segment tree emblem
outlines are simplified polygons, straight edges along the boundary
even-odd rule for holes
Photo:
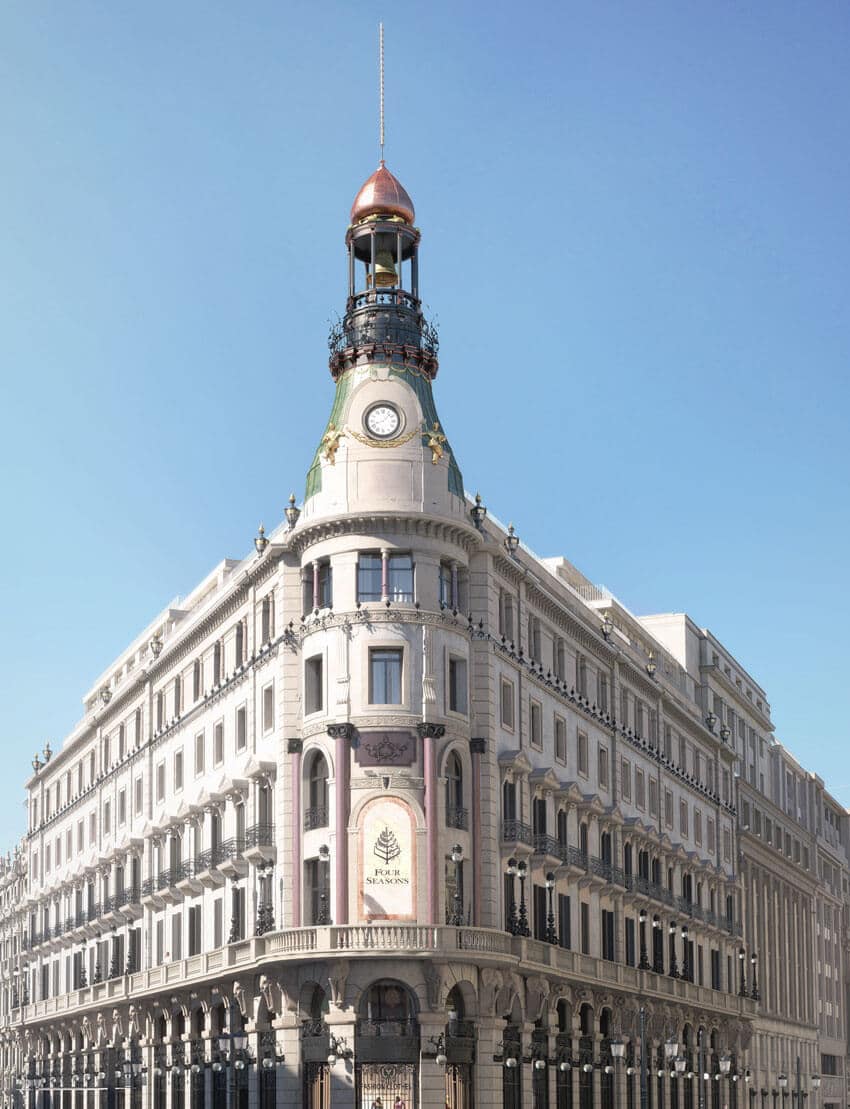
[[[394,834],[389,828],[385,827],[383,831],[379,836],[375,843],[373,850],[374,855],[383,861],[386,866],[389,862],[401,854],[401,849]]]

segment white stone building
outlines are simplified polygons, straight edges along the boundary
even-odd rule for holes
[[[160,614],[92,686],[81,722],[56,753],[33,760],[26,837],[0,873],[0,1056],[5,1104],[48,1109],[187,1108],[273,1105],[370,1109],[463,1109],[493,1105],[617,1109],[745,1109],[803,1054],[807,1091],[822,1053],[845,1057],[843,907],[846,897],[846,816],[799,767],[808,792],[806,919],[775,948],[749,873],[777,870],[740,820],[741,804],[781,807],[783,756],[773,738],[766,696],[713,638],[682,615],[637,618],[563,559],[540,560],[468,495],[435,407],[436,337],[420,314],[418,236],[409,195],[382,165],[357,194],[346,238],[350,285],[345,320],[331,338],[335,397],[308,475],[305,501],[241,561],[224,561],[189,595]],[[794,1011],[775,992],[788,967],[813,964],[790,989]],[[835,815],[834,836],[816,813],[824,806]],[[803,864],[783,851],[782,871]]]

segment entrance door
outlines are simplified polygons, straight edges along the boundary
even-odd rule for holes
[[[417,1085],[417,1064],[412,1063],[361,1063],[356,1065],[356,1094],[355,1109],[417,1109],[416,1095]]]
[[[446,1067],[446,1109],[473,1109],[472,1084],[472,1065],[468,1063],[448,1063]]]
[[[330,1109],[330,1072],[327,1064],[320,1062],[306,1062],[305,1067],[305,1086],[304,1109]]]

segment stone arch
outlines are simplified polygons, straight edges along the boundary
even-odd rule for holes
[[[398,979],[390,977],[382,977],[371,981],[359,991],[355,1007],[359,1017],[366,1020],[397,1019],[415,1020],[422,1008],[422,999],[418,994],[416,988]],[[386,1013],[403,1013],[407,1016],[390,1017],[382,1015]]]
[[[454,976],[449,986],[446,1001],[447,1011],[460,1000],[460,1011],[457,1019],[475,1020],[480,1014],[478,987],[469,977],[461,976]]]
[[[409,794],[386,791],[377,788],[369,791],[364,791],[364,796],[360,797],[352,807],[349,823],[349,829],[354,829],[359,825],[364,809],[371,803],[377,800],[395,800],[408,806],[414,817],[414,834],[425,832],[425,815],[424,810],[418,800]]]
[[[306,979],[300,987],[297,1003],[297,1011],[300,1020],[320,1020],[328,1010],[329,999],[327,990],[315,979]]]

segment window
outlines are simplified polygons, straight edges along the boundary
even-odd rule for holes
[[[566,763],[567,753],[567,743],[566,722],[561,718],[556,716],[554,721],[555,753],[555,759],[562,763]]]
[[[270,594],[263,599],[261,609],[261,640],[263,644],[270,642],[274,636],[274,595]]]
[[[600,747],[598,751],[598,784],[600,789],[609,790],[609,763],[608,750],[604,747]]]
[[[213,685],[216,686],[220,685],[222,674],[222,652],[221,643],[217,642],[213,648]]]
[[[321,608],[332,608],[332,571],[330,563],[326,561],[320,563],[318,567],[317,595],[315,599],[317,603],[316,607]]]
[[[695,809],[693,822],[694,834],[694,839],[697,846],[702,846],[702,815],[699,809]]]
[[[537,702],[532,700],[530,703],[530,745],[541,751],[543,744],[542,725],[542,706]]]
[[[457,752],[452,751],[447,759],[445,775],[446,781],[446,792],[445,796],[446,804],[447,824],[451,827],[464,827],[462,814],[464,809],[463,782],[463,774],[462,765]],[[460,818],[461,824],[456,823]]]
[[[143,778],[140,776],[135,779],[134,786],[134,815],[141,815],[143,808]]]
[[[413,562],[410,554],[391,554],[386,556],[387,590],[387,598],[397,602],[413,602]],[[365,554],[360,556],[358,563],[358,598],[359,602],[370,601],[379,601],[383,599],[383,559],[381,555]]]
[[[656,779],[650,777],[649,782],[649,789],[648,793],[649,799],[649,811],[650,815],[658,817],[658,783]]]
[[[638,808],[642,810],[645,808],[645,776],[643,770],[636,768],[635,773],[635,803]]]
[[[165,761],[158,763],[156,770],[156,799],[158,803],[164,801],[165,795]]]
[[[710,854],[713,854],[715,849],[715,823],[713,817],[707,817],[707,849]]]
[[[686,801],[680,799],[680,833],[684,836],[688,836],[689,832],[689,828],[688,805]]]
[[[104,738],[102,748],[102,765],[106,771],[111,765],[111,742],[108,736]]]
[[[506,679],[502,679],[501,684],[501,722],[504,727],[513,731],[514,725],[514,684]]]
[[[528,647],[529,655],[532,660],[541,660],[541,638],[540,621],[536,616],[529,615],[528,620]]]
[[[270,683],[263,688],[262,695],[262,728],[264,734],[273,730],[274,726],[274,684]]]
[[[601,912],[601,952],[602,958],[608,961],[614,961],[615,957],[615,946],[614,939],[615,935],[614,926],[614,912],[603,909]]]
[[[174,714],[177,718],[181,715],[182,707],[182,682],[180,676],[175,676],[173,687]]]
[[[81,852],[84,848],[84,822],[80,820],[77,825],[77,850]]]
[[[236,731],[235,746],[237,751],[243,750],[247,744],[247,710],[244,706],[240,706],[236,711]]]
[[[305,660],[305,715],[322,711],[324,706],[323,689],[323,658],[320,654]]]
[[[509,642],[513,642],[514,638],[514,609],[513,596],[504,589],[500,589],[499,600],[499,634]]]
[[[183,758],[183,751],[181,750],[175,753],[174,758],[173,773],[174,783],[173,787],[175,792],[182,790],[184,777]]]
[[[200,954],[201,950],[201,918],[202,910],[200,906],[190,906],[188,913],[188,956]]]
[[[204,773],[205,765],[205,736],[204,732],[200,732],[195,736],[194,755],[194,772],[196,777]]]
[[[588,740],[586,734],[579,732],[577,738],[577,763],[578,773],[584,776],[588,776]]]
[[[623,800],[630,802],[632,794],[631,781],[631,765],[628,759],[621,759],[621,791]]]
[[[566,646],[565,642],[562,638],[558,638],[554,641],[553,650],[553,656],[554,668],[556,677],[563,681],[566,679]]]
[[[730,830],[727,826],[723,831],[723,855],[724,861],[729,862],[731,859],[731,834]]]
[[[608,676],[600,671],[597,676],[597,701],[600,712],[607,713],[609,707],[608,684]]]
[[[224,726],[222,721],[215,723],[213,734],[213,765],[219,765],[223,762],[224,756]]]
[[[438,581],[439,597],[439,601],[441,608],[454,608],[452,584],[452,571],[449,563],[441,562],[439,568],[439,577]]]
[[[105,801],[103,808],[103,835],[108,836],[111,831],[111,802]],[[49,869],[49,848],[47,848],[47,862],[45,869]]]
[[[669,828],[673,828],[674,814],[674,800],[672,790],[665,790],[664,795],[664,813],[665,825]]]
[[[156,726],[157,732],[163,728],[165,721],[165,700],[164,693],[161,691],[157,693],[156,702]]]
[[[558,921],[559,925],[558,938],[559,946],[566,949],[571,948],[571,901],[568,895],[558,894]]]
[[[582,696],[587,696],[587,666],[585,657],[581,654],[577,654],[576,659],[576,690]]]
[[[201,665],[199,660],[195,660],[193,664],[192,692],[193,696],[193,701],[196,702],[199,700],[201,693]]]
[[[124,724],[120,724],[118,731],[118,755],[119,761],[123,761],[125,754],[125,729]]]
[[[401,692],[402,676],[403,650],[395,648],[374,648],[369,650],[369,698],[371,704],[402,704]]]
[[[213,944],[214,948],[220,948],[223,944],[223,898],[217,898],[213,904]]]
[[[582,954],[590,954],[590,941],[589,904],[582,901],[580,904],[580,938]]]
[[[126,824],[126,789],[120,789],[118,796],[118,826]]]
[[[468,711],[467,663],[465,659],[452,656],[449,660],[449,710],[461,714],[466,715]]]

